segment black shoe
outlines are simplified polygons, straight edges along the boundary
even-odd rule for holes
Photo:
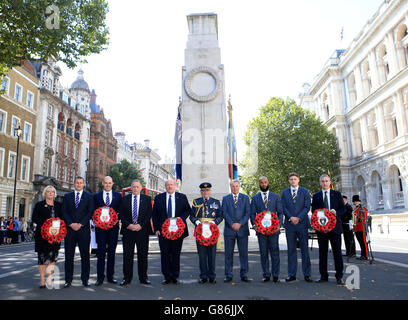
[[[224,279],[224,283],[231,282],[232,281],[232,277],[225,277]]]
[[[85,282],[83,282],[83,286],[86,287],[90,287],[91,285],[89,281]]]
[[[179,283],[178,279],[174,279],[176,278],[172,279],[172,283],[174,284],[178,284]]]
[[[209,279],[209,283],[215,284],[216,283],[216,279]]]
[[[95,284],[95,286],[101,286],[103,284],[103,280],[97,280]]]
[[[358,259],[361,260],[367,260],[367,258],[363,256],[362,256]]]
[[[345,284],[343,280],[341,279],[343,278],[340,278],[336,280],[337,284],[337,285],[344,286]]]
[[[306,282],[312,282],[312,280],[310,276],[305,276],[304,278]]]
[[[295,276],[292,276],[288,277],[284,280],[287,282],[292,282],[296,280],[296,277]]]
[[[39,289],[40,288],[41,289],[45,289],[46,287],[46,285],[40,285]]]
[[[64,284],[64,288],[69,288],[71,286],[71,282],[67,282]]]
[[[143,284],[150,285],[151,283],[151,281],[150,280],[146,278],[147,279],[140,280],[140,283]]]
[[[270,281],[270,277],[264,277],[262,280],[262,282],[269,282]]]
[[[328,278],[321,277],[321,278],[315,281],[315,283],[319,283],[328,282]]]
[[[273,277],[273,282],[276,283],[280,282],[279,278],[277,277]]]
[[[241,281],[246,282],[246,283],[251,282],[251,281],[252,280],[247,277],[241,277]]]
[[[126,286],[130,284],[130,282],[126,280],[122,280],[119,285],[122,286]]]
[[[118,282],[118,280],[114,279],[108,279],[107,282],[113,284],[117,284]]]
[[[172,280],[163,279],[165,280],[162,280],[161,284],[162,282],[162,285],[166,285],[172,282],[170,281]]]
[[[203,284],[207,282],[207,279],[199,279],[198,283],[201,284]]]

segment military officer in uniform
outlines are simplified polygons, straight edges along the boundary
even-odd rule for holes
[[[210,198],[212,184],[205,182],[199,186],[202,197],[193,200],[192,205],[192,211],[190,217],[191,222],[197,226],[201,223],[206,222],[214,223],[218,225],[222,222],[223,218],[222,214],[220,201],[211,197]],[[216,283],[215,265],[216,249],[216,244],[209,246],[204,246],[196,242],[197,246],[197,250],[199,255],[200,275],[199,284],[207,283],[207,279],[211,283]]]

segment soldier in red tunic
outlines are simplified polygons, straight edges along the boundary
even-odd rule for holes
[[[358,195],[353,195],[352,200],[353,204],[355,208],[353,212],[353,217],[354,231],[357,239],[360,245],[361,251],[361,255],[360,260],[368,260],[368,247],[366,238],[367,228],[367,220],[368,222],[367,212],[366,208],[361,205],[361,201]]]

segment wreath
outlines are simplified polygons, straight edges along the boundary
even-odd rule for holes
[[[195,227],[194,236],[199,244],[203,246],[211,246],[217,243],[220,234],[218,226],[214,223],[206,222],[204,222]],[[204,223],[209,224],[209,229],[211,234],[203,234],[203,225]]]
[[[113,228],[118,220],[118,216],[114,209],[110,207],[104,206],[105,207],[100,207],[94,211],[94,213],[92,217],[92,219],[96,227],[106,230]],[[108,212],[106,211],[109,210]]]
[[[167,218],[164,222],[162,226],[162,232],[161,232],[163,237],[170,240],[175,240],[179,238],[183,235],[185,228],[186,227],[184,221],[179,217],[176,218],[176,223],[173,225],[171,225],[171,220],[172,222],[174,218]]]
[[[278,216],[274,213],[269,211],[264,211],[257,214],[254,220],[258,232],[259,232],[264,235],[271,235],[275,233],[280,230],[280,225]],[[267,214],[271,215],[270,216],[270,220],[268,215],[267,218],[268,219],[264,219]]]
[[[311,224],[314,229],[319,232],[327,233],[332,231],[335,227],[337,220],[336,216],[328,209],[326,208],[324,209],[316,209],[313,213],[311,217]]]
[[[50,218],[45,221],[41,228],[41,234],[42,238],[51,244],[55,243],[59,243],[66,237],[67,231],[66,223],[62,220],[59,218]]]

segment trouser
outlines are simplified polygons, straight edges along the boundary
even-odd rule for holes
[[[149,235],[146,230],[134,231],[126,230],[123,235],[122,241],[123,243],[123,269],[124,281],[131,282],[133,278],[134,253],[135,245],[136,245],[137,252],[138,272],[139,280],[142,281],[147,279],[148,259]]]
[[[356,250],[354,238],[354,232],[349,228],[349,224],[344,224],[343,227],[343,233],[344,241],[346,249],[346,255],[350,256],[356,254]]]
[[[117,223],[114,227],[108,230],[101,229],[96,227],[95,230],[95,235],[98,249],[97,254],[97,276],[98,280],[104,280],[105,274],[105,258],[107,253],[107,258],[106,267],[107,271],[106,275],[108,280],[112,280],[114,276],[115,255],[117,244],[118,239],[119,227]]]
[[[200,279],[215,279],[216,276],[215,271],[216,245],[217,244],[215,244],[211,246],[205,246],[201,245],[197,242],[196,241],[197,249],[197,250],[199,257]]]
[[[362,231],[356,231],[355,233],[361,249],[361,257],[364,257],[368,259],[368,248],[366,240],[366,236],[364,232]]]
[[[341,279],[343,276],[343,262],[341,250],[341,234],[335,233],[334,230],[328,233],[317,232],[319,248],[319,271],[322,278],[328,279],[327,263],[328,257],[328,244],[330,240],[330,242],[333,254],[335,265],[336,274],[335,275],[336,279]]]
[[[240,263],[240,278],[247,277],[248,269],[249,269],[248,264],[248,236],[241,237],[235,236],[224,236],[225,256],[225,276],[233,278],[233,257],[234,253],[235,241],[237,241]]]
[[[21,231],[20,230],[21,242],[25,242],[25,232]]]
[[[288,251],[288,277],[295,277],[297,272],[298,265],[297,264],[297,238],[299,241],[302,259],[302,269],[304,276],[311,276],[311,263],[308,248],[308,231],[306,228],[302,230],[290,230],[286,229],[285,233],[286,235]]]
[[[179,278],[180,268],[180,255],[182,247],[183,239],[184,238],[180,238],[175,240],[171,240],[164,238],[161,235],[159,238],[159,243],[161,255],[161,270],[165,280],[173,280]]]
[[[261,264],[263,272],[263,277],[271,278],[271,274],[274,277],[279,277],[280,269],[279,244],[279,232],[272,235],[264,235],[260,233],[257,233],[258,241],[260,252],[260,256]],[[271,268],[270,270],[269,263],[269,255],[271,258]]]
[[[64,241],[65,243],[65,281],[70,283],[73,279],[74,264],[74,260],[76,245],[78,245],[80,253],[81,259],[81,279],[83,283],[87,283],[89,279],[90,271],[90,228],[88,227],[82,227],[79,231],[74,231],[68,226],[67,235]]]

